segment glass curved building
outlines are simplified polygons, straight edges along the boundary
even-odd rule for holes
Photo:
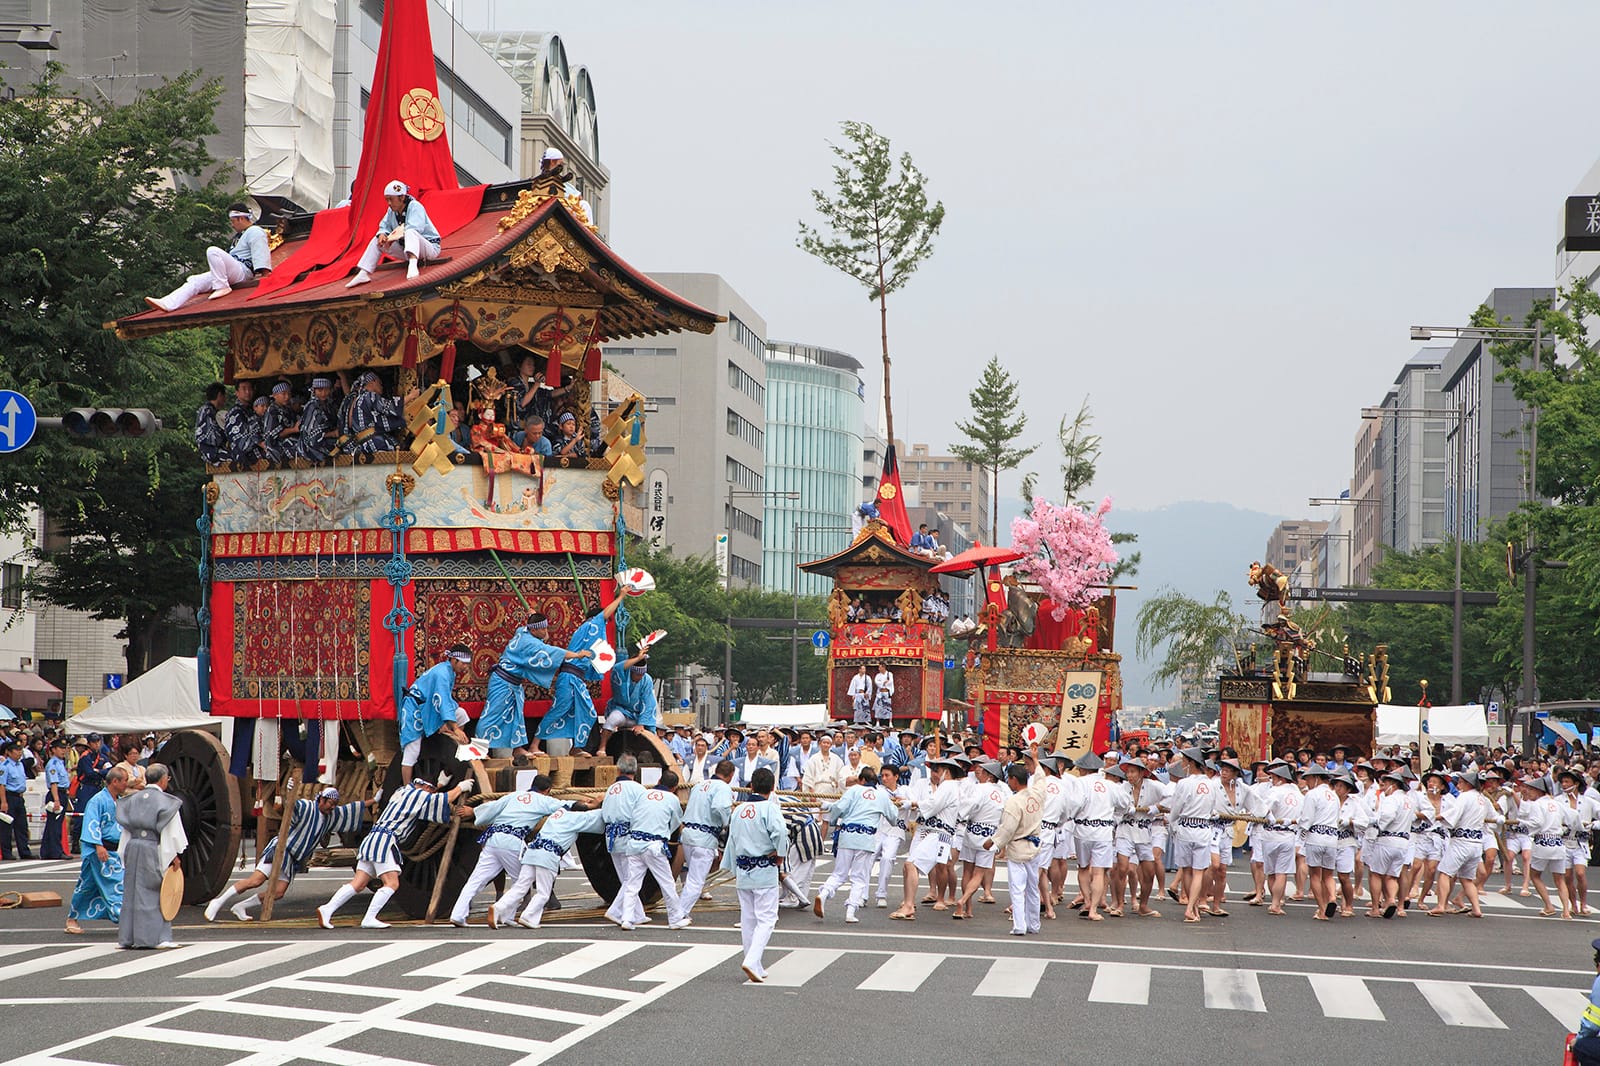
[[[799,572],[795,564],[834,553],[849,544],[852,514],[863,498],[861,470],[866,393],[859,374],[863,364],[847,353],[793,342],[768,342],[766,361],[765,488],[770,494],[765,502],[763,532],[763,588],[786,592],[796,589],[802,595],[827,595],[832,589],[828,579]],[[787,499],[777,494],[793,492],[798,498]]]

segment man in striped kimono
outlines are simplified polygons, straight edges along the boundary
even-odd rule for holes
[[[447,778],[442,774],[438,786],[415,778],[395,791],[358,849],[355,875],[347,885],[341,887],[328,902],[317,910],[320,926],[331,931],[333,914],[375,879],[381,882],[360,925],[366,929],[383,929],[389,926],[377,917],[397,889],[403,857],[400,843],[412,835],[420,822],[446,823],[452,816],[471,817],[473,812],[466,806],[456,806],[456,801],[476,787],[471,779],[465,780],[447,792],[438,791]]]
[[[364,805],[359,800],[339,805],[340,794],[336,788],[330,787],[322,790],[315,799],[303,798],[295,800],[288,832],[288,844],[280,870],[274,900],[281,899],[295,876],[306,869],[313,853],[332,833],[349,834],[359,828],[363,821]],[[254,871],[210,901],[205,909],[206,921],[214,921],[224,905],[235,896],[243,897],[229,909],[241,921],[250,921],[249,909],[261,902],[260,890],[270,877],[279,837],[274,836],[261,851]]]

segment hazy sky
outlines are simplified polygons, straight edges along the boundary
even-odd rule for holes
[[[869,121],[917,160],[948,212],[934,256],[890,306],[897,434],[941,448],[951,443],[978,368],[993,353],[1021,382],[1036,466],[1054,473],[1054,425],[1089,395],[1106,448],[1095,490],[1138,509],[1186,499],[1224,500],[1261,511],[1306,514],[1305,499],[1347,487],[1360,406],[1378,402],[1414,345],[1409,325],[1462,323],[1492,287],[1552,284],[1561,204],[1600,154],[1593,53],[1600,36],[1600,3],[1047,3],[621,2],[553,7],[514,0],[457,0],[467,23],[556,31],[596,81],[602,158],[612,173],[611,241],[644,270],[719,272],[766,317],[770,337],[835,346],[861,357],[876,395],[877,317],[863,290],[795,248],[796,224],[830,174],[827,144],[843,118]]]

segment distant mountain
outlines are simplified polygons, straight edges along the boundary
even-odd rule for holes
[[[1245,575],[1249,562],[1259,556],[1281,516],[1241,509],[1228,503],[1188,501],[1144,511],[1112,509],[1106,525],[1115,532],[1137,533],[1138,544],[1126,546],[1143,554],[1138,574],[1127,582],[1138,586],[1137,590],[1118,592],[1117,649],[1123,656],[1124,706],[1164,705],[1176,695],[1169,689],[1156,689],[1149,680],[1150,666],[1139,661],[1133,652],[1137,613],[1144,600],[1169,588],[1208,602],[1220,590],[1226,590],[1247,612],[1253,604]],[[1000,530],[1007,531],[1012,517],[1022,513],[1021,503],[1001,506]]]

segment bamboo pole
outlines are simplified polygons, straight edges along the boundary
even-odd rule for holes
[[[462,819],[459,815],[454,815],[440,857],[440,863],[424,919],[422,924],[432,924],[435,920],[443,889],[447,877]]]
[[[278,801],[284,809],[280,819],[276,845],[268,878],[262,890],[262,908],[260,920],[264,922],[271,920],[277,890],[287,849],[288,838],[295,804],[293,793],[294,780],[285,766],[280,776],[281,780]]]

